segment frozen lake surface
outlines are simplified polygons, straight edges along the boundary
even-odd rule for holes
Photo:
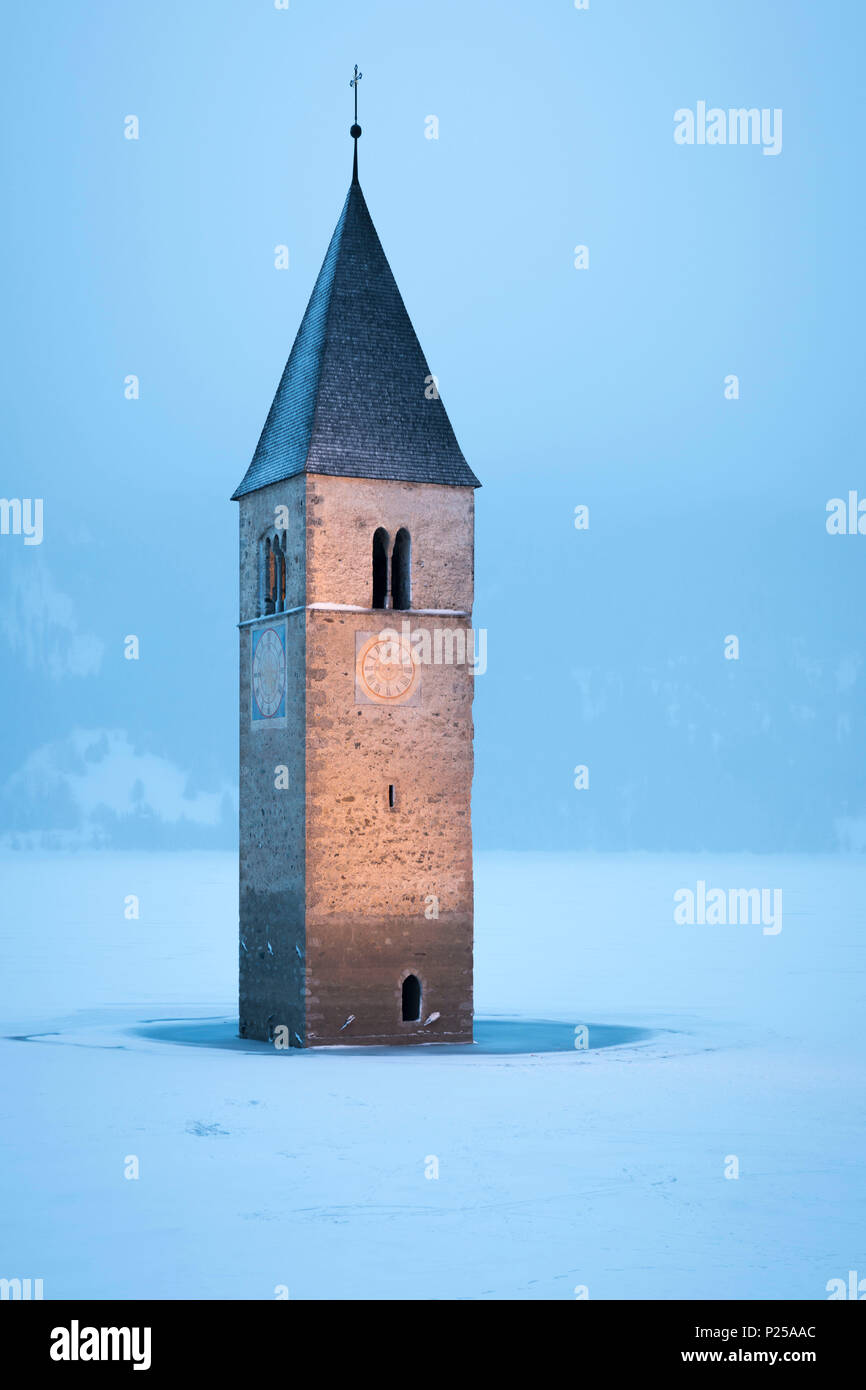
[[[827,1280],[866,1273],[862,1024],[866,973],[866,865],[841,858],[480,854],[477,860],[476,1045],[279,1052],[235,1037],[237,860],[226,854],[3,855],[2,872],[2,1277],[43,1278],[45,1297],[272,1298],[280,1285],[294,1298],[570,1299],[585,1285],[591,1298],[826,1298]],[[770,936],[759,925],[677,925],[673,894],[701,881],[711,887],[782,889],[782,931]],[[123,916],[129,894],[140,898],[139,920]],[[139,1179],[123,1176],[135,1155]]]

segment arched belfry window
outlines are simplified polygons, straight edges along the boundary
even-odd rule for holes
[[[387,607],[388,589],[388,558],[389,536],[387,531],[380,527],[374,532],[372,552],[372,608],[377,609],[383,609]]]
[[[269,614],[274,612],[275,595],[276,591],[275,578],[275,561],[270,536],[264,539],[262,550],[262,613]]]
[[[407,529],[399,528],[395,539],[392,560],[392,581],[391,588],[393,599],[393,608],[399,610],[409,610],[411,606],[411,539]]]
[[[272,532],[262,539],[260,547],[259,600],[259,616],[285,611],[287,584],[285,536],[278,532]]]
[[[402,1021],[419,1021],[421,1014],[421,985],[419,979],[414,974],[410,974],[404,979],[402,987]]]
[[[286,558],[283,539],[278,534],[274,539],[272,548],[276,559],[275,572],[275,611],[280,612],[284,611],[285,607],[286,581]]]

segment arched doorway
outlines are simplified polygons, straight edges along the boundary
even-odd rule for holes
[[[420,1021],[421,1007],[421,985],[419,980],[414,974],[410,974],[404,979],[402,987],[402,1021]]]

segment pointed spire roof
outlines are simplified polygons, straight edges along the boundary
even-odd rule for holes
[[[440,398],[428,399],[430,371],[378,237],[355,174],[249,469],[233,498],[304,472],[475,487],[480,485],[463,456]]]

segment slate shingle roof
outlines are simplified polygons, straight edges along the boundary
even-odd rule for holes
[[[235,499],[266,485],[304,472],[477,487],[481,486],[463,457],[441,400],[425,398],[429,369],[373,224],[359,184],[353,180],[249,469],[234,495]]]

